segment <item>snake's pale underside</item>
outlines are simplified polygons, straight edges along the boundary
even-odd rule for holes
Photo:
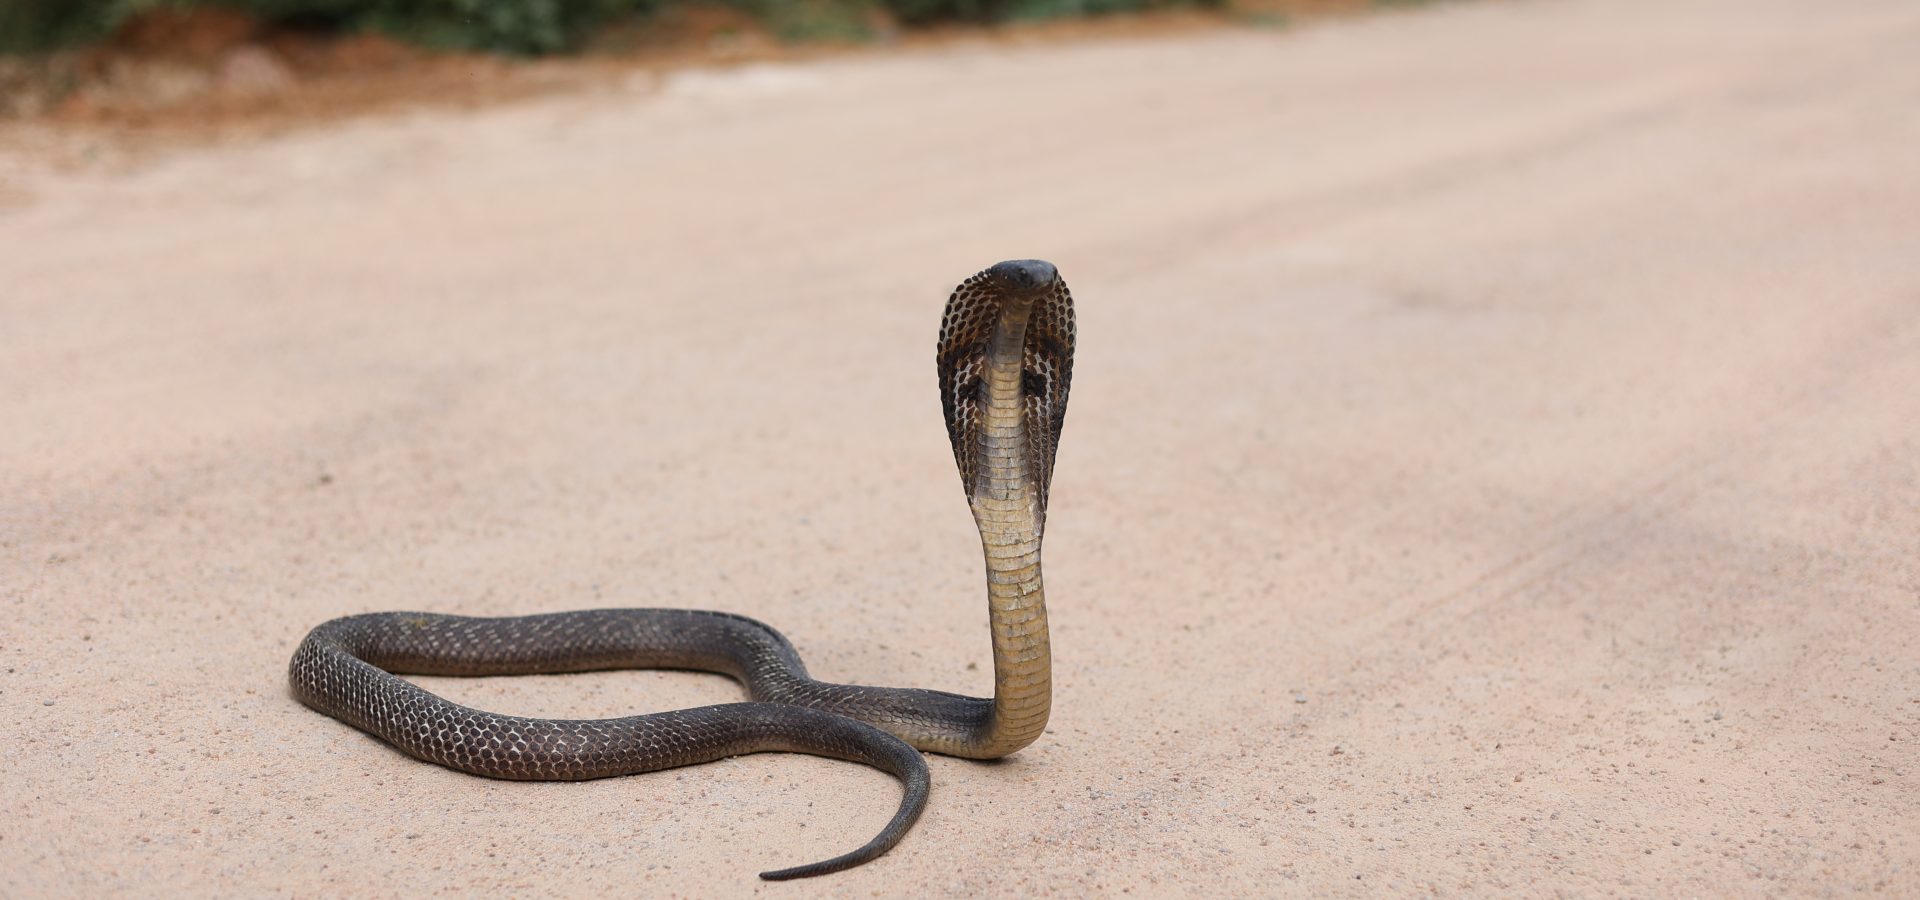
[[[984,699],[931,690],[835,684],[812,679],[790,641],[757,620],[720,612],[661,609],[601,609],[498,619],[397,611],[337,618],[312,629],[292,658],[289,675],[294,695],[306,705],[374,735],[412,756],[476,775],[519,780],[580,780],[653,771],[757,752],[799,752],[859,762],[887,771],[904,783],[903,799],[889,824],[863,847],[825,861],[761,874],[770,881],[826,874],[876,859],[897,843],[923,811],[929,792],[929,772],[918,750],[977,759],[1001,758],[1034,742],[1048,723],[1051,694],[1051,666],[1040,554],[1051,472],[1067,405],[1075,332],[1071,295],[1052,264],[1034,259],[997,263],[957,285],[946,306],[937,345],[938,382],[947,430],[984,549],[994,665],[994,697]],[[626,668],[671,668],[723,673],[743,683],[752,701],[610,719],[552,720],[499,715],[451,703],[397,676],[401,674],[472,676],[573,672]]]

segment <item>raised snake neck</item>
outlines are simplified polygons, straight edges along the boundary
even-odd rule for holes
[[[1070,383],[1075,328],[1071,295],[1052,265],[1034,259],[996,264],[961,283],[947,302],[936,361],[946,424],[985,553],[995,677],[993,700],[929,690],[835,684],[811,679],[792,644],[771,626],[738,615],[694,610],[609,609],[497,618],[398,612],[361,614],[328,621],[309,633],[290,661],[293,694],[305,704],[387,741],[410,755],[469,773],[513,780],[579,780],[659,770],[759,751],[801,752],[860,762],[886,771],[903,781],[903,800],[887,826],[866,845],[830,860],[761,874],[770,881],[824,874],[876,859],[900,840],[923,810],[929,791],[928,770],[916,749],[984,760],[1025,748],[1043,733],[1050,710],[1050,658],[1040,559],[1048,489]],[[745,685],[753,702],[597,720],[551,720],[498,715],[454,704],[396,676],[402,674],[477,676],[569,672],[624,668],[677,668],[728,674]]]

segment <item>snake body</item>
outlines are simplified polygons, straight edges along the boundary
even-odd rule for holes
[[[580,780],[659,770],[755,752],[799,752],[859,762],[893,774],[905,787],[900,805],[885,828],[862,847],[829,860],[761,874],[770,881],[825,874],[878,858],[901,839],[926,806],[929,775],[919,750],[977,759],[999,758],[1031,744],[1044,730],[1050,712],[1051,666],[1040,556],[1049,484],[1070,385],[1075,326],[1071,294],[1051,264],[1034,259],[999,263],[961,282],[947,301],[935,359],[945,422],[985,555],[995,678],[995,696],[988,700],[932,690],[835,684],[811,679],[794,646],[778,631],[753,619],[720,612],[662,609],[604,609],[514,617],[471,617],[412,612],[371,613],[335,619],[314,628],[296,650],[288,671],[293,693],[304,704],[391,743],[412,756],[477,775],[516,780]],[[449,702],[397,676],[407,674],[475,676],[573,672],[624,668],[683,668],[729,675],[745,685],[752,701],[601,720],[554,720],[498,715]]]

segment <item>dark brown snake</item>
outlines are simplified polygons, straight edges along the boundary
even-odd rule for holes
[[[876,859],[897,843],[921,814],[929,793],[929,771],[916,749],[975,759],[999,758],[1029,745],[1043,733],[1050,711],[1050,656],[1040,559],[1049,483],[1068,398],[1075,329],[1071,295],[1051,263],[1023,260],[999,263],[961,282],[946,305],[938,342],[938,378],[947,430],[985,551],[996,695],[986,700],[932,690],[844,685],[813,680],[790,642],[767,624],[728,613],[669,609],[607,609],[502,618],[482,618],[415,612],[373,613],[334,619],[310,632],[292,657],[289,676],[295,697],[309,706],[385,740],[409,755],[469,773],[513,780],[580,780],[652,771],[758,752],[800,752],[864,763],[899,777],[905,789],[900,806],[886,827],[863,847],[825,861],[761,874],[772,881],[826,874]],[[753,701],[601,720],[550,720],[498,715],[451,703],[401,678],[399,674],[474,676],[572,672],[627,668],[689,669],[730,675],[746,687]]]

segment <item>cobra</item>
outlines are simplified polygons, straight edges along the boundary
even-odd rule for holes
[[[1049,485],[1067,404],[1075,335],[1073,300],[1053,265],[1035,259],[997,263],[958,284],[947,303],[939,334],[936,362],[944,419],[985,555],[995,692],[990,700],[931,690],[836,684],[811,678],[793,645],[775,629],[750,618],[720,612],[664,609],[604,609],[513,617],[472,617],[416,612],[371,613],[335,619],[312,629],[293,655],[289,675],[293,693],[303,703],[424,760],[473,774],[512,780],[580,780],[654,771],[756,752],[799,752],[865,763],[896,776],[905,789],[896,812],[880,833],[858,849],[823,861],[761,874],[770,881],[827,874],[875,859],[897,844],[926,807],[930,776],[919,750],[975,759],[997,759],[1029,745],[1043,733],[1051,710],[1051,659],[1040,559]],[[450,702],[400,677],[404,674],[471,676],[574,672],[624,668],[683,668],[729,675],[746,686],[751,701],[599,720],[538,719],[494,714]]]

